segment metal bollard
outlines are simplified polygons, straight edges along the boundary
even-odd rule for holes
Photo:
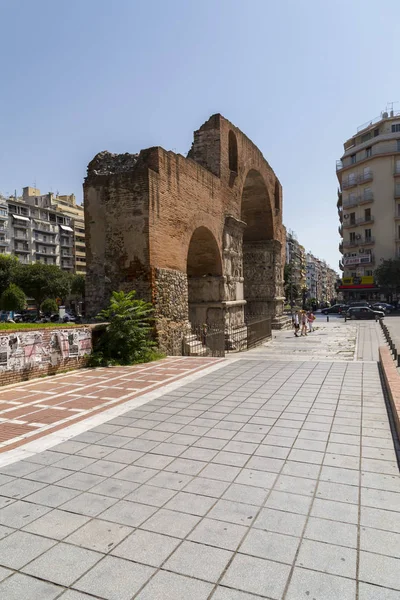
[[[327,315],[327,322],[329,322],[329,315]]]

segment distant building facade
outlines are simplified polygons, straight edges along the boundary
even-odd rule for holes
[[[37,262],[56,265],[68,272],[85,274],[86,269],[84,235],[84,218],[83,207],[76,204],[75,196],[57,196],[52,193],[41,194],[39,189],[31,187],[24,187],[22,197],[0,198],[0,253],[13,254],[24,264],[29,264]]]

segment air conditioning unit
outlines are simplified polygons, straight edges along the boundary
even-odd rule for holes
[[[347,215],[346,213],[344,216],[344,219],[348,219],[349,217],[348,213]]]
[[[361,235],[359,234],[358,234],[354,237],[358,240],[362,239],[361,238]]]
[[[365,252],[363,248],[360,248],[359,250],[359,254],[360,252],[361,254]]]

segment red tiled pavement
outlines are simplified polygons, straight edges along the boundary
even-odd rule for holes
[[[142,395],[220,362],[224,359],[171,357],[154,363],[124,367],[89,369],[25,383],[0,388],[0,453],[8,450],[73,424],[93,415]]]

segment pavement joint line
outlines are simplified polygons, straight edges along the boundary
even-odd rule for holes
[[[164,386],[158,387],[155,391],[150,391],[118,405],[92,416],[89,415],[87,419],[56,432],[49,434],[15,449],[4,452],[0,454],[0,468],[44,451],[60,443],[107,422],[112,419],[161,397],[189,383],[220,369],[227,364],[220,360],[218,363],[192,373],[185,375],[178,380],[169,382]],[[49,429],[53,426],[49,424]]]

